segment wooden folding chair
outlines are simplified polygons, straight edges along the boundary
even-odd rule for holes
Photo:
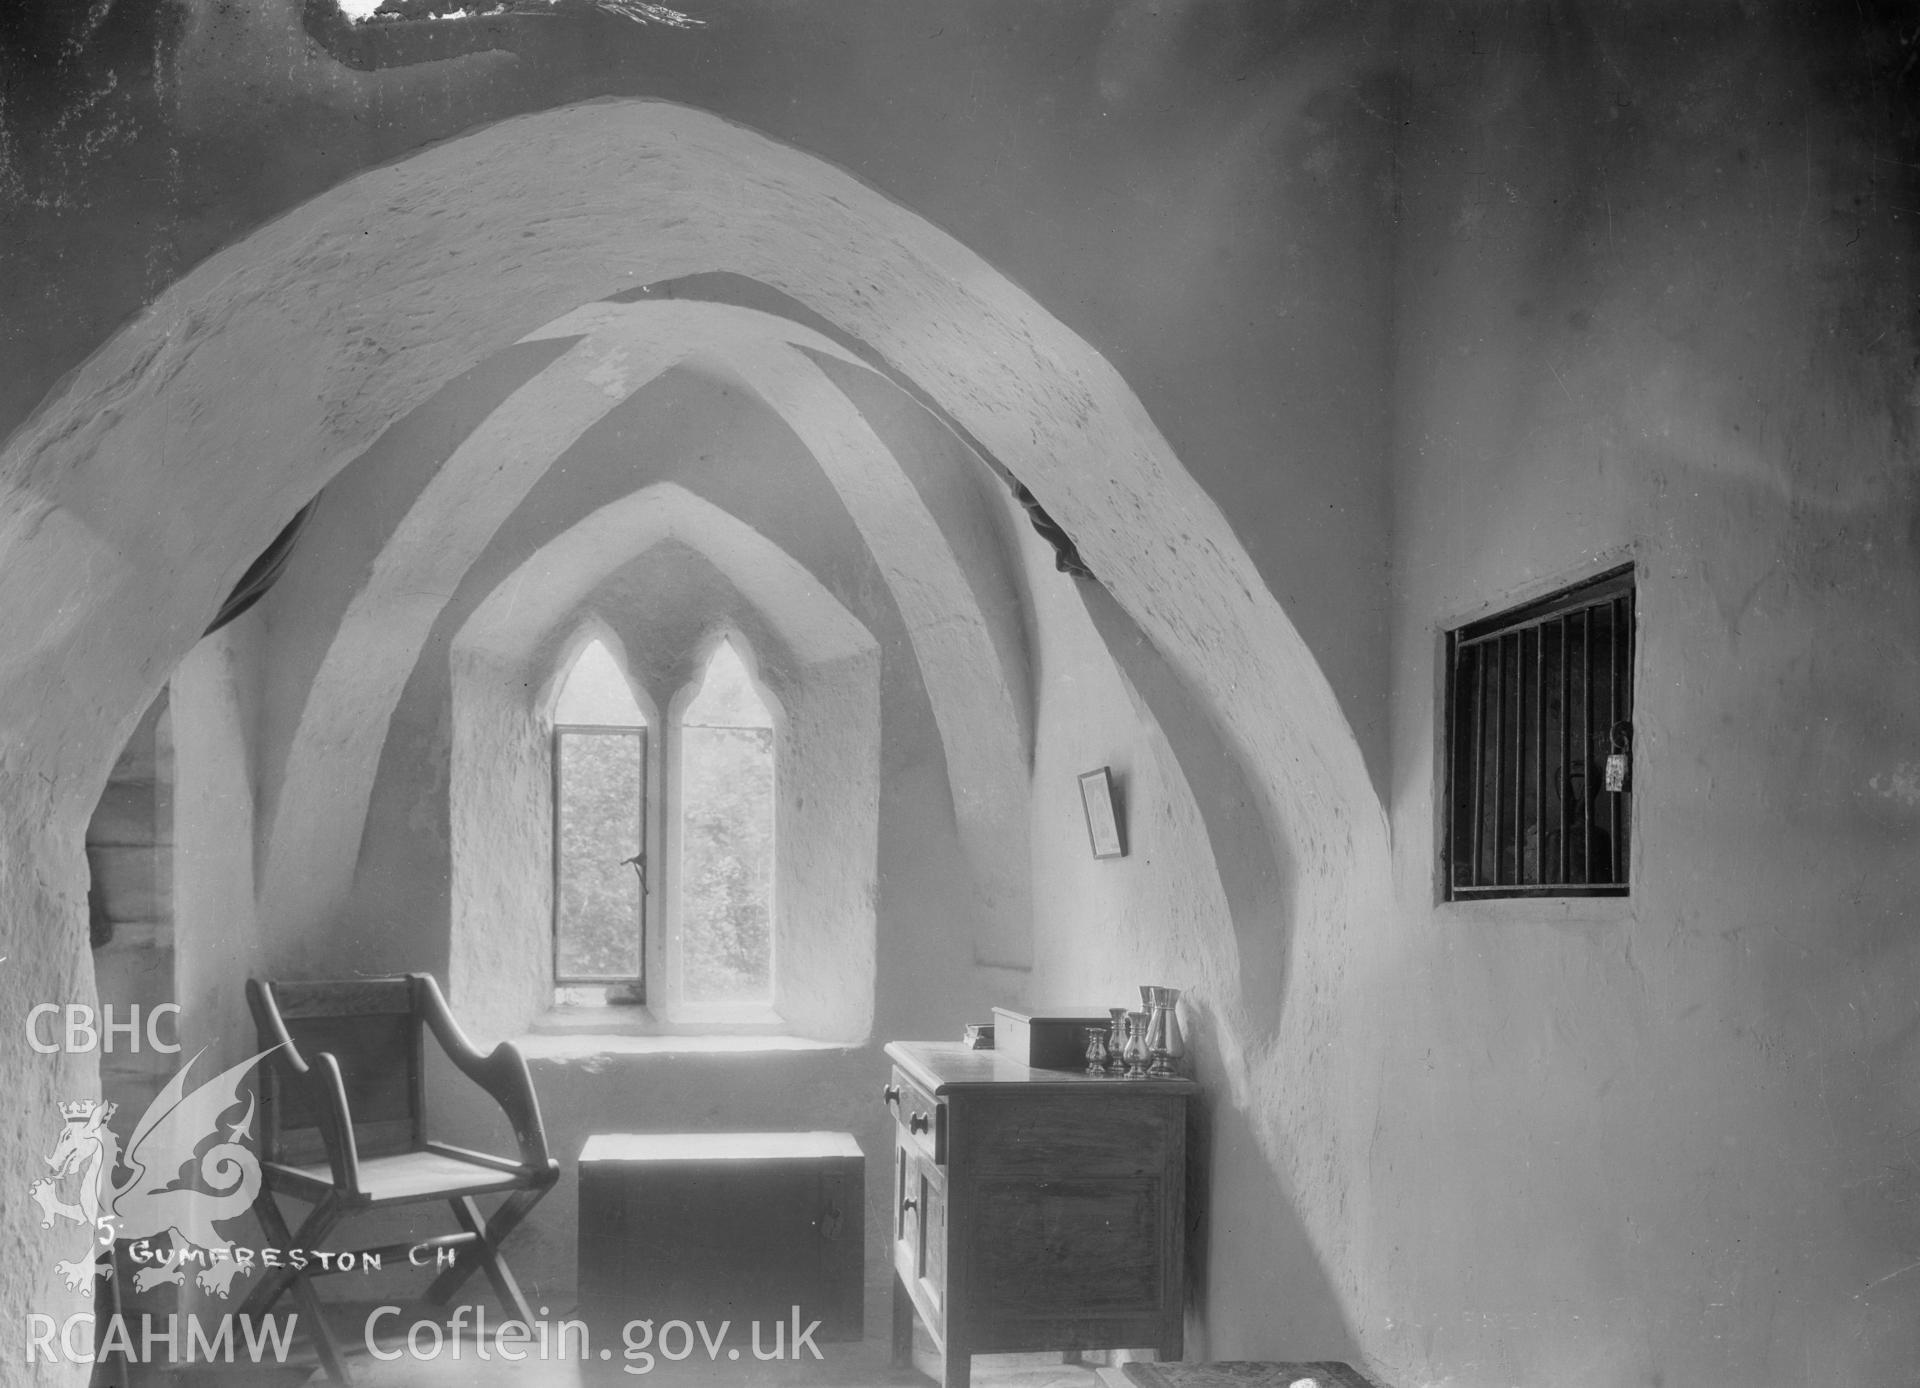
[[[262,1065],[262,1186],[254,1206],[270,1247],[314,1250],[341,1219],[362,1212],[445,1199],[463,1232],[354,1251],[397,1259],[425,1247],[438,1264],[442,1248],[454,1259],[426,1291],[429,1303],[444,1305],[478,1267],[512,1316],[531,1326],[531,1312],[498,1247],[558,1179],[559,1163],[549,1156],[540,1113],[525,1060],[509,1041],[483,1055],[467,1041],[430,974],[317,983],[248,981],[247,992],[262,1049],[277,1047]],[[500,1105],[511,1125],[520,1151],[518,1161],[449,1145],[427,1137],[424,1034],[428,1030],[455,1067]],[[283,1293],[291,1292],[313,1332],[317,1355],[332,1380],[352,1382],[325,1324],[311,1278],[325,1269],[265,1268],[241,1314],[263,1316]],[[275,1199],[290,1195],[312,1206],[299,1228],[290,1233]],[[475,1196],[505,1194],[490,1218],[483,1218]]]

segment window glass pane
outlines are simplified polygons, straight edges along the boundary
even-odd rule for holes
[[[740,657],[730,642],[722,641],[711,658],[699,692],[686,708],[682,721],[684,726],[727,727],[771,729],[772,720],[768,710],[755,689]]]
[[[553,720],[555,724],[642,727],[648,723],[633,695],[625,674],[611,653],[601,641],[594,639],[583,649],[566,678],[556,704]]]
[[[731,645],[723,642],[709,665],[701,690],[682,717],[682,821],[680,958],[683,995],[691,1003],[770,1002],[772,993],[772,945],[771,922],[774,851],[774,763],[772,719]]]
[[[564,729],[557,734],[557,885],[555,966],[557,981],[636,981],[642,976],[640,877],[627,861],[640,852],[646,734],[640,731],[588,731]]]

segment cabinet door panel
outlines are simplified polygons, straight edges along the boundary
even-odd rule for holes
[[[916,1266],[918,1257],[918,1234],[917,1207],[912,1201],[918,1179],[916,1160],[911,1148],[897,1141],[894,1152],[894,1168],[892,1226],[896,1266],[907,1272]]]
[[[983,1179],[973,1187],[970,1284],[976,1304],[1012,1312],[1046,1306],[1056,1313],[1149,1310],[1159,1307],[1164,1296],[1163,1240],[1163,1184],[1158,1177],[1118,1177],[1088,1180]]]
[[[921,1254],[918,1272],[923,1292],[937,1311],[944,1309],[946,1289],[947,1251],[947,1207],[944,1188],[940,1178],[930,1162],[924,1159],[918,1163],[919,1209],[921,1216]]]
[[[896,1271],[913,1293],[936,1336],[943,1335],[942,1317],[947,1283],[947,1206],[942,1173],[904,1132],[897,1138],[894,1159],[893,1255]]]

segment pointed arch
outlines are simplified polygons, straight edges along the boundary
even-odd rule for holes
[[[504,574],[463,623],[452,644],[451,865],[453,887],[449,969],[452,993],[477,1030],[508,1035],[521,1029],[550,1002],[543,943],[525,925],[550,911],[537,870],[546,844],[527,827],[541,823],[543,733],[526,710],[539,672],[557,665],[554,631],[612,631],[612,623],[592,609],[593,596],[625,568],[664,545],[683,544],[713,565],[764,627],[764,638],[717,623],[698,642],[702,668],[729,631],[745,644],[750,664],[760,641],[779,640],[788,656],[782,684],[752,670],[776,710],[777,799],[774,952],[780,961],[766,1027],[825,1040],[861,1041],[871,1029],[877,964],[876,903],[880,751],[880,654],[874,637],[814,575],[751,526],[676,484],[658,482],[583,516]],[[692,692],[641,689],[655,729],[672,726]],[[650,1007],[667,1023],[699,1021],[668,992],[650,997]],[[674,855],[657,839],[651,851]]]
[[[604,622],[592,621],[577,634],[555,672],[553,690],[540,702],[547,720],[557,723],[591,723],[619,726],[649,727],[654,723],[639,700],[624,659],[616,653],[621,644],[617,635],[606,628]]]
[[[308,616],[314,674],[297,719],[281,721],[286,740],[263,753],[268,803],[261,895],[262,920],[275,936],[301,936],[332,916],[347,893],[387,722],[431,626],[464,570],[548,467],[617,405],[680,361],[697,360],[762,399],[796,432],[827,473],[877,560],[907,624],[944,740],[968,754],[949,763],[955,816],[986,910],[975,953],[983,962],[1023,967],[1031,956],[1025,781],[1029,748],[1015,688],[964,567],[901,465],[847,398],[798,347],[857,366],[848,350],[809,327],[749,308],[692,301],[591,304],[544,326],[523,341],[569,345],[486,417],[436,469],[415,469],[408,506],[394,508],[385,540],[358,590],[331,589],[338,617]],[[398,488],[384,473],[374,484],[391,496]]]

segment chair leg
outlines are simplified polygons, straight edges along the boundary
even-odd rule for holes
[[[284,1267],[269,1271],[244,1301],[239,1314],[246,1317],[265,1316],[282,1295],[290,1291],[310,1325],[316,1354],[331,1380],[349,1385],[353,1380],[324,1320],[323,1309],[310,1277],[302,1270]],[[336,1199],[325,1196],[304,1219],[297,1234],[290,1234],[270,1191],[263,1187],[254,1201],[254,1211],[262,1227],[268,1248],[314,1248],[339,1221],[343,1213]]]
[[[252,1208],[264,1235],[263,1247],[288,1248],[290,1237],[285,1222],[270,1191],[263,1185],[256,1195]],[[240,1309],[240,1314],[248,1316],[264,1314],[285,1289],[284,1270],[262,1270],[259,1281],[253,1283]]]
[[[497,1252],[500,1244],[547,1192],[545,1187],[516,1190],[496,1209],[492,1217],[484,1220],[474,1198],[465,1195],[449,1202],[456,1219],[467,1232],[475,1235],[478,1266],[484,1270],[500,1302],[517,1318],[531,1326],[533,1315],[511,1272]],[[442,1306],[476,1270],[473,1264],[462,1266],[457,1262],[432,1283],[425,1296],[429,1303]]]
[[[353,1381],[350,1370],[324,1319],[324,1308],[310,1277],[303,1275],[297,1276],[291,1287],[291,1294],[311,1323],[311,1336],[317,1357],[330,1380],[341,1385],[351,1385]]]
[[[253,1203],[253,1212],[263,1231],[265,1247],[281,1249],[312,1246],[304,1240],[321,1237],[337,1218],[333,1213],[335,1202],[329,1197],[318,1202],[302,1224],[298,1243],[290,1232],[271,1192],[263,1185]],[[263,1270],[260,1280],[252,1288],[240,1309],[246,1315],[264,1314],[286,1291],[298,1273],[291,1266]]]

